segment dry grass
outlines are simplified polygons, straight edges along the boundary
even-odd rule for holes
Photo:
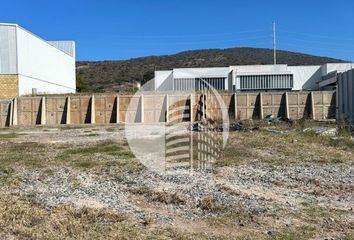
[[[122,215],[102,210],[89,209],[85,208],[79,209],[74,209],[69,206],[45,207],[32,201],[27,200],[15,195],[0,195],[0,228],[2,229],[0,237],[9,238],[13,237],[21,239],[59,239],[84,238],[85,236],[91,238],[102,238],[102,236],[118,236],[127,226],[125,223],[126,217]],[[132,231],[131,236],[137,235],[139,231]],[[112,231],[112,227],[115,228],[116,232]]]
[[[15,133],[1,133],[0,135],[0,139],[4,140],[5,139],[12,139],[17,137],[18,135]]]
[[[54,161],[76,168],[83,170],[90,170],[103,171],[113,167],[119,168],[121,171],[128,172],[139,172],[145,168],[135,159],[133,154],[130,151],[128,146],[126,142],[110,142],[106,142],[95,144],[90,146],[70,148],[60,152],[56,157]]]
[[[344,163],[352,161],[354,154],[354,142],[346,138],[331,139],[330,137],[323,136],[319,136],[312,132],[304,132],[300,130],[294,130],[284,134],[264,131],[250,132],[234,132],[230,134],[229,142],[225,150],[222,155],[216,163],[218,167],[225,166],[235,166],[256,160],[272,164],[286,164],[311,163],[319,164],[324,163]]]
[[[199,201],[198,207],[204,211],[212,212],[215,213],[220,212],[224,210],[225,210],[225,206],[222,206],[222,205],[218,203],[216,199],[212,197],[205,197]]]
[[[176,192],[171,193],[166,191],[162,191],[160,192],[155,192],[150,195],[149,194],[149,199],[152,201],[158,202],[166,204],[172,204],[176,205],[185,204],[185,200],[183,198],[180,193]]]
[[[132,193],[138,195],[143,195],[150,201],[157,202],[165,204],[169,204],[180,205],[187,203],[186,202],[181,193],[177,192],[160,191],[156,191],[149,188],[145,186],[140,186],[142,187],[133,188],[129,191]]]
[[[141,224],[133,223],[123,215],[105,210],[100,210],[85,208],[77,209],[70,206],[59,206],[53,207],[43,206],[37,203],[15,195],[2,195],[0,197],[0,239],[97,239],[178,239],[182,240],[193,239],[235,239],[227,236],[218,236],[214,234],[196,233],[191,233],[175,230],[177,229],[166,227],[147,227],[151,224]]]
[[[125,216],[118,213],[114,213],[104,209],[101,210],[86,208],[77,209],[67,205],[53,207],[43,206],[33,201],[14,195],[0,195],[0,228],[2,229],[0,233],[0,239],[178,239],[182,240],[193,239],[307,239],[314,236],[317,230],[310,226],[297,226],[285,229],[278,229],[273,237],[264,233],[264,230],[256,229],[262,226],[254,219],[250,213],[246,213],[239,210],[233,210],[228,214],[222,217],[214,217],[209,219],[209,229],[201,232],[188,231],[164,226],[156,227],[154,222],[147,219],[146,222],[138,223],[134,223]],[[230,228],[233,228],[234,233],[230,232]]]
[[[71,167],[81,169],[95,169],[102,170],[115,166],[125,171],[138,172],[145,168],[135,159],[126,142],[113,142],[109,141],[90,145],[88,146],[68,146],[48,144],[32,143],[31,142],[17,143],[0,142],[0,146],[4,153],[0,155],[0,171],[11,168],[18,167],[35,168],[39,169],[55,166]]]

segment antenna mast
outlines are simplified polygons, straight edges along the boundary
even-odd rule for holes
[[[273,41],[274,57],[274,65],[278,64],[277,63],[277,59],[276,46],[276,25],[274,20],[273,22]]]

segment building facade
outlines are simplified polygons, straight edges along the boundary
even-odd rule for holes
[[[324,84],[324,81],[330,79],[337,74],[348,70],[352,68],[351,63],[329,63],[324,65],[312,66],[289,66],[285,64],[273,65],[248,65],[224,67],[212,68],[183,68],[166,71],[155,71],[154,86],[154,90],[163,91],[195,91],[202,90],[211,86],[217,90],[226,91],[265,91],[288,90],[318,90],[329,86],[331,84]]]
[[[12,98],[23,95],[35,93],[42,94],[75,93],[76,89],[75,62],[75,43],[72,41],[46,41],[28,31],[16,24],[8,24],[0,23],[0,98]]]

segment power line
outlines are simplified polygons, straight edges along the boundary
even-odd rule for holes
[[[327,48],[321,48],[309,46],[300,46],[297,44],[285,43],[281,43],[281,45],[289,46],[293,46],[302,48],[306,48],[312,50],[323,50],[331,52],[340,53],[346,53],[346,54],[350,53],[350,51],[346,51],[338,50]],[[353,53],[354,55],[354,50]]]
[[[307,36],[319,38],[323,38],[335,40],[354,41],[354,38],[336,38],[332,36],[327,36],[314,34],[304,33],[290,31],[286,31],[285,29],[285,31],[281,30],[282,33],[285,33],[297,35]]]
[[[153,38],[151,39],[160,38],[181,38],[200,37],[216,37],[229,36],[233,36],[239,34],[252,33],[256,33],[267,32],[267,30],[261,29],[254,29],[256,30],[241,31],[237,32],[233,32],[217,34],[191,34],[171,35],[132,35],[112,34],[104,34],[104,36],[109,37],[118,36],[116,37],[123,38],[135,38],[139,39],[144,38]]]
[[[260,37],[241,38],[237,38],[221,40],[208,40],[202,41],[198,40],[194,41],[171,41],[165,42],[161,41],[157,42],[139,42],[138,45],[183,45],[196,44],[215,43],[229,43],[227,42],[234,43],[239,43],[245,41],[247,41],[247,43],[251,43],[253,42],[248,40],[263,40],[261,43],[268,44],[268,46],[271,42],[271,37],[269,36],[258,36]],[[116,41],[115,44],[123,45],[126,44],[130,44],[133,42],[122,42]],[[258,42],[255,43],[259,43],[259,41]]]
[[[290,40],[298,41],[301,42],[310,43],[319,44],[328,45],[344,47],[350,47],[354,48],[354,45],[349,45],[339,44],[331,42],[315,41],[308,40],[297,38],[289,37],[291,38],[285,37],[286,38]]]

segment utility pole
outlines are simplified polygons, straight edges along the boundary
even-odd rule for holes
[[[278,64],[277,63],[277,61],[276,57],[277,59],[276,48],[276,24],[274,20],[273,22],[273,41],[274,57],[274,65]]]

